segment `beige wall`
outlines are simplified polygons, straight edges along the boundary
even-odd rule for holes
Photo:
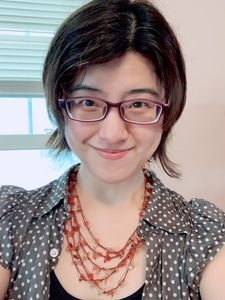
[[[225,211],[225,0],[190,0],[186,1],[182,0],[154,0],[155,3],[167,17],[177,34],[184,52],[186,63],[188,84],[187,105],[183,115],[175,128],[172,141],[170,147],[170,152],[173,159],[180,164],[180,167],[183,172],[183,176],[181,180],[177,180],[171,179],[162,172],[157,170],[165,184],[171,188],[182,194],[188,199],[192,197],[202,197],[215,203]]]

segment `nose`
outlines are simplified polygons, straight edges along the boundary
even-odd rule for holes
[[[122,119],[117,108],[113,108],[111,107],[105,119],[101,121],[99,132],[99,138],[106,143],[110,145],[111,144],[118,144],[123,142],[127,139],[129,134],[128,129],[129,124]]]

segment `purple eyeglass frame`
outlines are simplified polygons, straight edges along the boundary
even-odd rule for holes
[[[65,110],[68,117],[72,120],[80,122],[97,122],[105,119],[110,109],[111,108],[116,107],[114,108],[118,108],[119,116],[120,114],[121,119],[129,123],[144,125],[154,124],[158,122],[163,114],[165,109],[169,106],[169,102],[165,104],[157,101],[145,99],[131,99],[124,101],[114,103],[107,101],[104,99],[92,96],[79,96],[75,97],[71,97],[63,99],[58,100],[60,108]],[[102,117],[97,119],[91,120],[84,120],[76,119],[73,117],[71,115],[68,108],[67,103],[68,102],[72,100],[79,99],[83,99],[83,98],[100,100],[102,102],[106,103],[106,108],[105,112]],[[161,109],[157,119],[151,122],[142,122],[132,121],[124,117],[121,106],[123,104],[132,101],[134,101],[137,100],[147,101],[154,104],[158,105]]]

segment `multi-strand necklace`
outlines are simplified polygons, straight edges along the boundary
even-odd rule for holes
[[[87,220],[83,212],[77,192],[76,188],[77,178],[77,171],[72,174],[69,183],[68,192],[69,218],[65,224],[64,231],[68,244],[67,249],[71,254],[73,262],[79,275],[79,280],[88,282],[93,287],[97,288],[99,294],[104,294],[112,297],[115,294],[119,287],[123,286],[128,273],[134,266],[133,265],[134,257],[143,245],[143,239],[138,235],[136,229],[131,235],[125,244],[121,249],[117,250],[103,246],[93,233]],[[151,194],[151,189],[150,176],[145,175],[145,190],[142,205],[139,214],[139,218],[142,219]],[[113,286],[108,283],[114,282]]]

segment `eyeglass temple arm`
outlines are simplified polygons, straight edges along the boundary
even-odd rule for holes
[[[66,101],[63,99],[58,99],[58,101],[60,108],[61,108],[65,109],[66,107]]]

